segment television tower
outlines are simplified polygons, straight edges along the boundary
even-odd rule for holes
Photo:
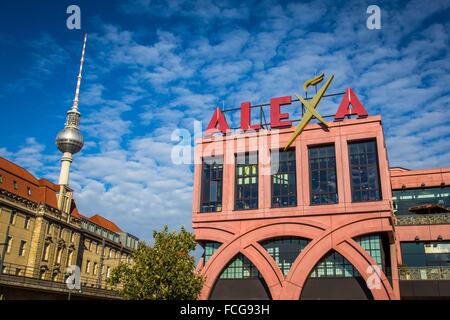
[[[61,161],[61,167],[59,179],[60,192],[58,198],[58,207],[60,210],[68,212],[69,208],[67,207],[70,202],[63,200],[67,199],[68,193],[71,195],[72,191],[69,187],[69,178],[70,168],[72,161],[72,156],[80,151],[84,144],[83,137],[79,130],[80,116],[78,109],[79,92],[82,78],[82,70],[84,61],[84,57],[86,45],[87,34],[85,34],[80,64],[79,75],[78,73],[75,95],[73,102],[72,108],[67,112],[67,116],[65,126],[63,130],[59,132],[56,138],[56,144],[58,148],[63,154]]]

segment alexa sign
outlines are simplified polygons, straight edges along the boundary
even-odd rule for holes
[[[318,112],[316,108],[321,100],[334,77],[332,74],[325,83],[312,98],[307,100],[295,93],[295,95],[305,108],[305,113],[297,126],[286,147],[287,148],[291,145],[300,134],[308,123],[314,117],[321,122],[324,126],[328,127],[327,123]],[[335,115],[335,121],[343,120],[346,116],[355,115],[359,117],[367,117],[367,112],[351,88],[347,88],[342,101]],[[292,121],[289,121],[289,113],[281,113],[280,106],[292,104],[292,100],[291,96],[284,96],[270,99],[270,128],[284,128],[292,126]],[[217,107],[210,121],[206,131],[207,135],[219,132],[227,134],[230,130],[223,112]],[[251,102],[241,102],[241,123],[240,127],[241,131],[254,130],[262,129],[260,124],[251,124]],[[324,74],[305,81],[303,87],[305,91],[312,85],[316,86],[324,80]]]

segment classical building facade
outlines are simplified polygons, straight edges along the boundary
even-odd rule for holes
[[[313,112],[310,105],[304,107],[299,129],[289,126],[288,115],[280,113],[280,104],[291,104],[291,96],[271,99],[271,130],[263,130],[263,125],[250,126],[249,105],[242,104],[240,131],[230,132],[224,113],[217,109],[207,129],[225,135],[208,135],[196,141],[192,222],[196,238],[205,249],[197,270],[207,276],[201,299],[382,299],[387,300],[425,298],[450,298],[450,168],[423,170],[411,170],[389,167],[381,116],[369,116],[351,89],[347,89],[338,112],[332,122],[306,124],[303,119]]]
[[[63,155],[61,159],[61,167],[58,185],[44,179],[38,179],[25,169],[0,156],[0,298],[9,299],[65,299],[71,296],[77,298],[119,298],[118,294],[111,290],[108,284],[112,269],[121,262],[131,263],[131,254],[138,244],[138,238],[121,230],[117,225],[99,215],[88,217],[79,213],[74,198],[74,193],[69,184],[70,169],[74,154],[78,153],[82,148],[84,143],[82,135],[79,129],[80,119],[78,103],[86,43],[85,34],[73,106],[67,113],[67,119],[63,130],[57,134],[56,145]],[[69,290],[65,282],[68,276],[67,267],[76,266],[80,268],[81,289]]]
[[[81,290],[73,290],[69,293],[76,298],[119,298],[117,294],[111,291],[108,282],[112,269],[122,262],[131,262],[131,252],[137,247],[138,239],[130,234],[123,231],[112,222],[98,215],[87,217],[79,213],[74,200],[71,200],[70,211],[66,212],[58,209],[57,200],[60,187],[45,179],[38,179],[25,169],[5,159],[0,157],[0,249],[1,255],[0,296],[5,299],[67,299],[69,292],[65,282],[67,277],[66,268],[75,265],[81,268]]]

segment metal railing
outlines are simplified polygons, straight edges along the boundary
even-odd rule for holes
[[[427,266],[423,267],[398,267],[399,277],[400,280],[450,280],[450,267],[434,266]]]
[[[421,214],[407,215],[396,215],[394,220],[396,225],[402,226],[403,225],[422,225],[445,224],[450,224],[450,213],[443,213],[439,214],[425,214],[419,215]]]
[[[30,287],[30,288],[64,292],[69,292],[66,282],[68,275],[65,274],[65,268],[44,269],[38,269],[30,266],[7,263],[3,263],[3,272],[0,272],[0,282],[11,285],[17,286]],[[98,277],[80,276],[81,290],[72,290],[71,292],[75,293],[93,295],[100,297],[111,298],[120,298],[119,294],[108,284],[106,282],[102,287],[98,287]]]

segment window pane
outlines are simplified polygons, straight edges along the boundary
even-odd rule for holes
[[[395,213],[400,215],[404,215],[420,213],[442,213],[447,211],[440,207],[450,207],[450,187],[446,186],[447,187],[422,188],[399,190],[393,190],[393,198]],[[427,210],[422,210],[419,206],[427,206]]]
[[[259,271],[257,269],[251,262],[248,258],[241,254],[238,254],[228,265],[222,272],[220,279],[239,279],[252,278],[256,278],[260,277]]]
[[[365,141],[363,142],[357,142],[349,143],[349,152],[352,192],[352,201],[354,202],[373,201],[380,200],[380,190],[379,173],[376,143],[375,141]]]
[[[359,276],[359,274],[355,268],[351,265],[349,261],[344,258],[343,256],[336,252],[332,251],[322,258],[313,270],[309,276],[313,278],[320,277],[350,277]]]
[[[295,149],[291,149],[286,151],[281,150],[277,150],[271,154],[271,163],[273,171],[272,180],[272,185],[271,189],[272,193],[272,207],[280,207],[297,206],[296,174],[296,170]]]
[[[261,244],[273,258],[280,268],[283,274],[287,275],[290,269],[292,264],[300,253],[309,242],[309,240],[300,238],[290,237],[282,237],[280,238],[270,239],[262,242]]]
[[[338,199],[337,196],[337,191],[335,151],[334,145],[311,147],[309,149],[310,179],[311,199],[311,204],[328,204],[337,203]]]
[[[236,154],[236,178],[235,209],[238,210],[254,209],[258,208],[258,161],[257,152],[252,153],[240,154]]]
[[[222,211],[222,191],[223,169],[223,165],[222,158],[205,158],[203,163],[202,172],[201,199],[201,212],[207,212]]]

